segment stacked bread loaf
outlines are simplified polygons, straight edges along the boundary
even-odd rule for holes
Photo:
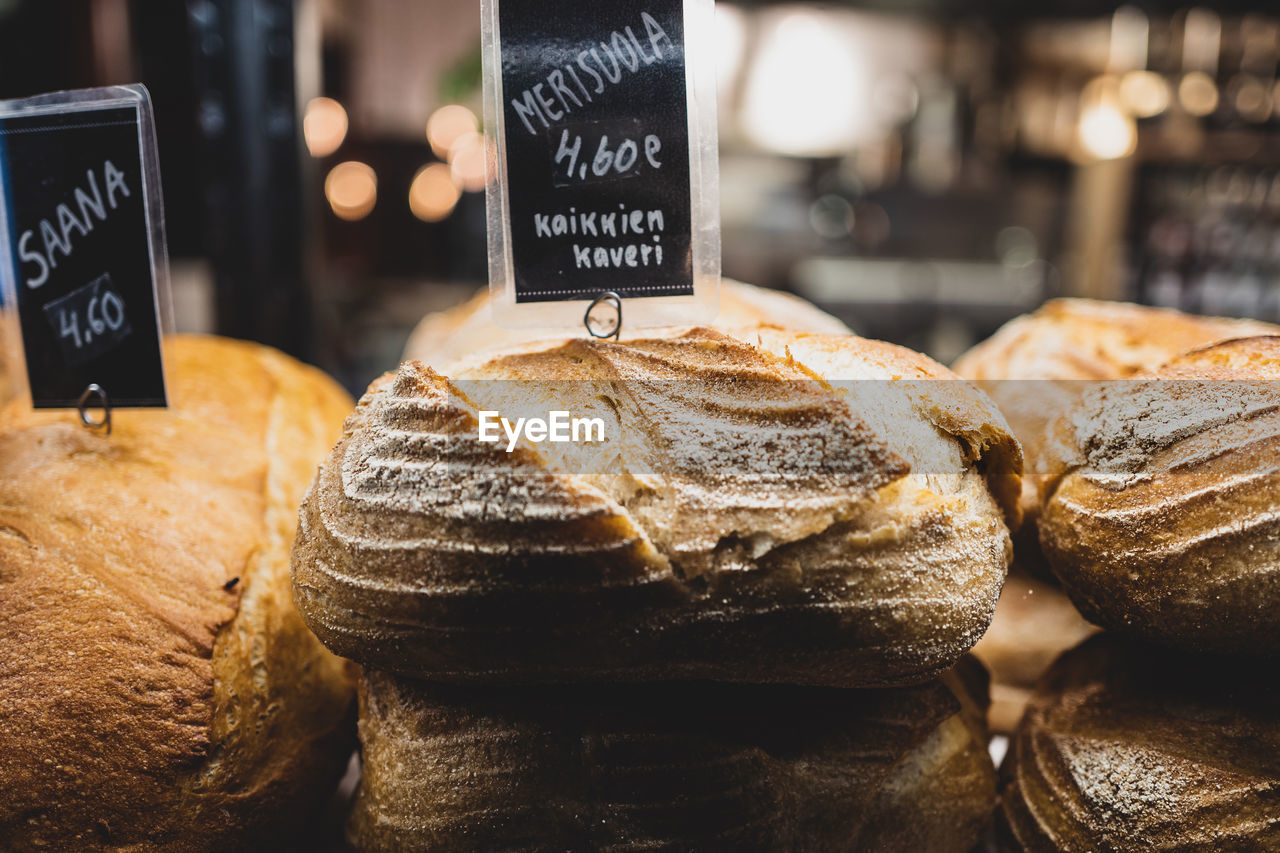
[[[369,388],[304,502],[293,560],[295,597],[309,625],[330,648],[363,664],[360,723],[365,769],[347,832],[359,849],[893,849],[967,851],[975,845],[994,805],[994,779],[985,737],[985,674],[964,656],[990,621],[1011,551],[1006,520],[1016,520],[1021,459],[1017,444],[989,400],[940,366],[904,349],[844,335],[754,325],[753,329],[663,329],[616,342],[579,339],[523,343],[495,352],[451,339],[438,343],[432,366],[413,360]],[[599,416],[609,437],[593,448],[517,442],[512,448],[478,441],[481,412],[550,409]],[[800,305],[790,323],[830,326],[830,319]],[[455,328],[478,328],[475,303],[448,318]]]
[[[1038,678],[1059,653],[1078,644],[1093,630],[1076,611],[1046,563],[1040,543],[1039,521],[1046,478],[1053,463],[1046,449],[1052,424],[1093,387],[1127,380],[1141,371],[1152,369],[1189,350],[1227,339],[1278,332],[1280,328],[1259,322],[1194,316],[1167,309],[1079,299],[1056,299],[1032,314],[1017,318],[956,361],[954,370],[978,383],[998,404],[1022,445],[1025,456],[1022,502],[1022,526],[1014,535],[1014,563],[991,629],[974,651],[991,670],[993,678],[992,726],[998,731],[1012,731]]]
[[[1280,654],[1280,389],[1280,330],[1258,324],[1195,318],[1131,306],[1059,303],[996,336],[985,355],[1010,342],[1030,351],[1049,351],[1072,323],[1090,329],[1088,355],[1097,381],[1073,386],[1064,411],[1040,413],[1040,430],[1027,443],[1043,474],[1029,497],[1044,558],[1077,609],[1108,632],[1061,657],[1037,686],[1002,769],[1001,845],[1006,849],[1039,851],[1280,849],[1280,765],[1273,759],[1280,725],[1280,687],[1264,674]],[[997,396],[1014,394],[1020,385],[990,388]],[[1061,379],[1064,368],[1045,368],[1046,378]]]
[[[165,346],[173,408],[167,411],[116,411],[111,435],[87,431],[65,412],[32,412],[28,401],[17,401],[0,415],[0,831],[3,850],[260,850],[290,847],[332,791],[354,745],[355,672],[313,638],[292,603],[287,566],[298,504],[320,457],[334,440],[351,400],[325,376],[265,347],[209,338],[177,337]]]

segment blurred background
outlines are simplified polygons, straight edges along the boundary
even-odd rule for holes
[[[1124,299],[1200,312],[1280,321],[1280,9],[1263,2],[1195,6],[1056,0],[1035,4],[965,0],[830,3],[717,3],[724,274],[800,294],[843,318],[861,333],[906,344],[947,361],[1009,319],[1058,294]],[[0,0],[0,99],[61,89],[143,81],[155,100],[178,328],[262,340],[324,367],[356,391],[396,362],[408,332],[424,313],[466,299],[486,278],[478,0]]]

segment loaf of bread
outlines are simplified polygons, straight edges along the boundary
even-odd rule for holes
[[[1196,350],[1125,382],[1106,383],[1091,390],[1052,430],[1046,452],[1052,466],[1040,528],[1041,543],[1054,571],[1081,612],[1097,624],[1160,644],[1188,650],[1263,655],[1280,655],[1280,403],[1280,335],[1233,340]]]
[[[916,687],[871,691],[710,684],[493,688],[434,685],[367,671],[361,682],[361,735],[365,769],[348,826],[349,840],[362,851],[627,850],[768,851],[903,851],[967,853],[976,844],[994,809],[995,775],[986,747],[981,707],[958,676]]]
[[[305,627],[292,602],[287,562],[299,503],[318,461],[337,436],[350,399],[325,376],[265,347],[216,339],[179,337],[165,351],[174,408],[168,411],[117,410],[110,436],[81,428],[73,412],[34,412],[18,401],[0,416],[0,846],[7,850],[126,850],[209,851],[281,849],[331,791],[354,746],[355,668],[329,654]]]
[[[1034,696],[1001,767],[1000,850],[1046,853],[1271,851],[1280,849],[1280,690],[1271,674],[1251,662],[1207,661],[1129,644],[1114,635],[1099,635],[1062,657],[1050,670]]]
[[[841,686],[876,686],[921,682],[949,668],[980,637],[990,620],[1011,550],[1003,511],[1017,512],[1019,449],[990,401],[936,363],[903,349],[850,336],[824,336],[760,329],[754,346],[707,328],[620,343],[582,339],[531,345],[459,366],[449,379],[414,361],[374,385],[361,401],[303,504],[293,563],[296,598],[309,625],[332,650],[372,667],[433,680],[475,682],[706,679]],[[606,441],[591,444],[480,443],[480,412],[527,413],[563,410],[604,420]]]
[[[1280,333],[1280,328],[1255,321],[1192,316],[1174,310],[1081,299],[1054,299],[1033,313],[1015,319],[958,359],[953,368],[959,375],[977,382],[997,403],[1022,445],[1026,459],[1022,510],[1025,521],[1031,523],[1026,552],[1035,551],[1034,522],[1040,512],[1038,476],[1045,473],[1043,443],[1048,424],[1072,405],[1089,382],[1124,379],[1141,370],[1153,368],[1186,351],[1231,338]],[[1039,556],[1031,552],[1023,560],[1022,537],[1018,538],[1018,560],[1034,570]]]
[[[990,627],[973,649],[973,654],[987,667],[991,677],[991,703],[989,722],[993,732],[1005,734],[1012,732],[1022,715],[1032,690],[1046,669],[1065,651],[1074,647],[1097,630],[1086,621],[1059,587],[1021,572],[1011,572],[1004,585]]]
[[[535,341],[546,336],[545,330],[536,328],[509,329],[496,326],[490,319],[490,292],[486,289],[467,302],[452,309],[427,315],[415,328],[404,351],[403,361],[419,360],[442,372],[461,358]],[[720,289],[719,308],[714,327],[722,331],[749,330],[763,323],[802,332],[838,335],[847,334],[851,331],[839,320],[797,296],[722,278]],[[622,339],[647,336],[651,333],[643,329],[632,330],[624,323]]]

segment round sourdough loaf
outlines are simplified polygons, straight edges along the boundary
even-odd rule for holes
[[[293,564],[296,598],[309,625],[330,648],[367,666],[434,680],[480,682],[701,679],[853,686],[920,683],[950,667],[979,638],[989,623],[1010,553],[1004,510],[1015,514],[1021,461],[1018,447],[989,400],[934,362],[903,349],[850,336],[827,336],[758,329],[754,344],[702,328],[620,343],[586,340],[541,343],[457,365],[449,379],[414,361],[374,385],[360,403],[302,506]],[[481,411],[540,412],[557,409],[605,420],[607,440],[592,446],[518,442],[513,450],[477,440]]]
[[[1154,368],[1182,353],[1220,341],[1255,335],[1280,333],[1280,327],[1254,321],[1195,316],[1172,310],[1123,303],[1076,299],[1054,299],[1031,314],[1013,319],[988,339],[961,356],[952,367],[960,376],[973,380],[995,400],[1022,445],[1026,459],[1022,504],[1024,523],[1029,532],[1024,549],[1022,537],[1016,537],[1016,561],[1034,571],[1040,563],[1034,523],[1040,512],[1039,475],[1045,473],[1044,444],[1049,425],[1075,402],[1091,382],[1125,379],[1142,370]]]
[[[1280,693],[1275,682],[1252,662],[1209,660],[1129,644],[1115,635],[1099,635],[1059,659],[1042,680],[1017,731],[1001,769],[1001,807],[997,826],[1001,850],[1052,853],[1270,851],[1280,849]]]
[[[209,338],[178,337],[165,350],[174,408],[165,412],[116,410],[112,435],[88,432],[71,413],[32,412],[20,402],[0,416],[0,842],[5,850],[126,850],[209,851],[278,849],[294,841],[304,820],[330,793],[353,747],[354,672],[318,644],[293,607],[287,564],[298,504],[319,459],[336,438],[350,399],[325,376],[265,347]]]
[[[923,686],[872,691],[766,686],[690,684],[469,688],[431,684],[366,670],[360,693],[364,772],[347,827],[352,845],[363,851],[627,850],[768,851],[914,851],[966,853],[976,846],[995,806],[995,775],[987,750],[981,705],[956,673]],[[973,693],[985,697],[985,683]]]
[[[1261,655],[1280,655],[1280,411],[1280,335],[1226,341],[1174,359],[1158,369],[1137,374],[1133,381],[1108,383],[1093,389],[1054,426],[1047,451],[1055,470],[1046,484],[1047,497],[1039,526],[1043,548],[1057,576],[1081,612],[1097,624],[1160,644],[1189,650]]]

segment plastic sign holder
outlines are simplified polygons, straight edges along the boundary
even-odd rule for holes
[[[0,276],[6,305],[16,310],[28,388],[34,408],[76,408],[85,426],[110,428],[111,409],[126,407],[166,407],[169,403],[161,345],[163,332],[170,328],[167,251],[152,108],[146,88],[139,85],[64,92],[0,103]],[[102,409],[101,419],[89,416],[88,409]]]
[[[627,302],[627,327],[710,322],[718,310],[720,243],[713,0],[482,0],[489,265],[493,321],[507,327],[578,328],[603,295]]]

